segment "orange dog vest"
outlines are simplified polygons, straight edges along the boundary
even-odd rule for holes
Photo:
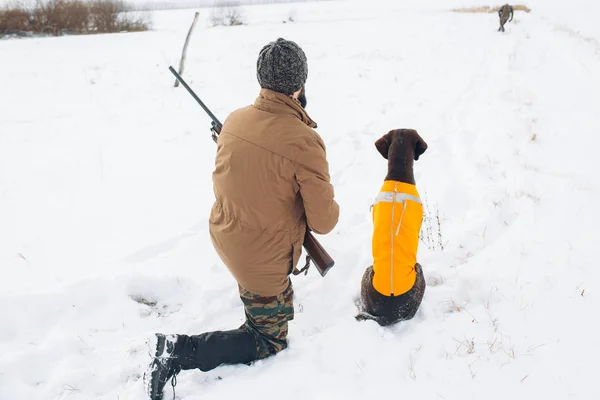
[[[394,181],[385,181],[372,209],[372,215],[374,227],[372,240],[373,266],[374,271],[373,286],[377,292],[387,296],[393,295],[397,296],[408,292],[413,286],[416,279],[415,267],[419,236],[423,215],[423,207],[415,185]]]

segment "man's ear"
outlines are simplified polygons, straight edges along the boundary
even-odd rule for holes
[[[386,159],[388,159],[388,153],[390,145],[388,138],[389,137],[388,133],[380,138],[375,142],[375,146],[382,156]]]
[[[426,143],[422,138],[418,137],[416,141],[414,149],[414,153],[415,155],[414,160],[418,160],[420,155],[421,155],[426,151],[428,147]]]

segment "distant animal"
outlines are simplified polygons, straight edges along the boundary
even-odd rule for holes
[[[423,207],[415,183],[413,164],[427,150],[427,144],[414,129],[397,129],[389,132],[375,142],[375,147],[388,162],[388,173],[372,208],[372,216],[374,227],[372,241],[373,264],[364,273],[361,282],[361,294],[358,302],[359,313],[356,320],[374,320],[382,326],[390,325],[403,320],[408,320],[414,317],[421,303],[426,286],[421,265],[416,260],[420,232],[423,216]]]
[[[504,26],[507,22],[511,22],[513,18],[514,10],[512,6],[508,4],[505,4],[500,8],[498,12],[500,21],[500,26],[498,30],[499,31],[505,32],[505,30]],[[510,15],[510,19],[509,21],[509,17]]]

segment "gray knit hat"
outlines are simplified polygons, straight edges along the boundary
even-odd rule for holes
[[[278,38],[275,42],[271,42],[260,51],[257,62],[257,77],[261,88],[269,89],[283,94],[290,95],[299,90],[303,87],[307,79],[308,72],[307,59],[305,53],[295,42],[286,40],[282,38]]]

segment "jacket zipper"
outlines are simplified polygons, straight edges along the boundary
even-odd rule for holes
[[[401,199],[403,206],[403,208],[398,225],[395,235],[396,236],[398,236],[400,231],[402,220],[403,222],[403,216],[407,206],[406,200],[402,199]]]
[[[392,195],[392,201],[391,224],[390,228],[391,248],[390,272],[390,289],[391,295],[394,295],[394,283],[393,279],[394,261],[394,240],[395,242],[394,227],[395,205],[397,189],[397,183],[394,183],[394,191]]]

